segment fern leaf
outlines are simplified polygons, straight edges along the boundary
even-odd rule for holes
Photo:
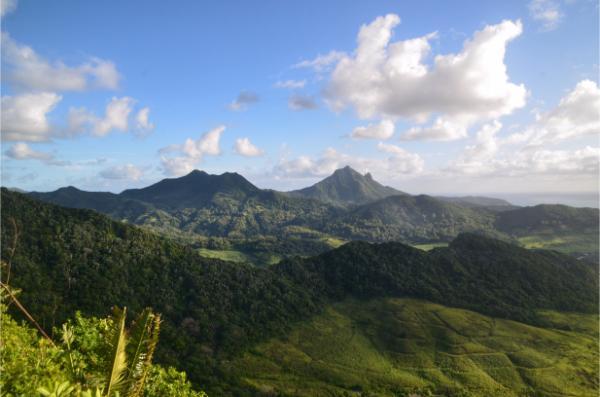
[[[106,396],[109,397],[117,393],[126,386],[127,368],[127,361],[126,348],[127,338],[125,328],[126,308],[120,309],[115,307],[113,310],[113,322],[110,329],[111,359],[111,366],[106,384]]]
[[[132,358],[130,362],[129,377],[128,381],[131,386],[127,397],[137,397],[141,395],[143,391],[143,387],[150,367],[158,339],[160,324],[160,316],[152,313],[151,309],[147,308],[140,315],[133,326],[131,334],[131,344]]]

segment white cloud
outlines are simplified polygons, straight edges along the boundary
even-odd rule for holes
[[[477,132],[474,144],[466,146],[463,152],[451,165],[449,169],[468,174],[474,174],[490,172],[495,169],[496,165],[494,159],[500,147],[496,134],[503,128],[501,123],[495,120],[494,122],[485,125]]]
[[[61,100],[61,96],[54,93],[43,92],[32,94],[23,94],[15,96],[4,96],[1,100],[1,122],[2,140],[9,141],[23,141],[36,142],[49,140],[51,130],[51,126],[47,119],[47,114],[50,113]]]
[[[279,81],[275,83],[275,88],[294,89],[303,88],[306,84],[306,80],[287,80],[283,81]]]
[[[419,140],[442,141],[448,141],[460,139],[467,137],[468,133],[467,126],[470,123],[459,118],[453,119],[454,118],[437,117],[431,126],[423,127],[413,127],[404,132],[400,138],[403,140]]]
[[[49,153],[37,151],[31,148],[28,144],[20,142],[13,145],[5,152],[6,156],[12,159],[17,160],[37,160],[42,162],[48,165],[61,166],[69,165],[71,163],[68,162],[56,160],[54,155]]]
[[[130,120],[136,100],[129,97],[113,97],[107,105],[103,117],[99,117],[85,108],[70,108],[68,116],[68,126],[65,132],[57,131],[57,134],[63,136],[71,136],[91,132],[94,136],[103,137],[113,131],[129,132]],[[154,124],[150,122],[149,118],[150,108],[144,107],[135,114],[135,128],[137,133],[142,134],[151,132],[154,128]]]
[[[507,139],[507,143],[525,143],[530,147],[569,140],[585,136],[592,136],[600,134],[600,90],[595,81],[583,80],[578,83],[575,88],[559,101],[558,106],[546,113],[538,115],[536,122],[531,125],[521,132],[510,135]]]
[[[449,168],[450,171],[473,175],[501,177],[499,176],[531,178],[536,175],[548,175],[556,178],[558,185],[567,174],[574,177],[581,177],[585,175],[597,177],[599,169],[600,148],[587,146],[581,149],[571,150],[558,150],[538,149],[531,151],[518,151],[514,153],[506,153],[502,156],[481,161],[478,165],[476,162],[457,164]]]
[[[436,55],[431,66],[423,62],[431,49],[429,41],[436,37],[436,32],[420,37],[391,43],[393,29],[401,21],[397,15],[389,14],[361,27],[358,37],[358,47],[352,56],[344,55],[337,63],[325,92],[326,101],[336,112],[349,106],[354,108],[360,118],[407,118],[421,124],[425,123],[434,115],[438,116],[430,127],[417,127],[406,134],[409,139],[427,139],[450,140],[465,136],[469,126],[476,122],[492,119],[509,114],[525,105],[527,92],[524,86],[510,83],[504,59],[507,44],[522,33],[521,21],[507,21],[485,27],[464,44],[462,51],[456,54]]]
[[[502,124],[496,120],[491,123],[485,125],[477,132],[475,145],[467,146],[464,153],[469,160],[483,160],[491,158],[495,155],[498,149],[498,144],[496,138],[496,134],[502,129]]]
[[[161,162],[163,169],[164,173],[169,176],[179,176],[187,174],[193,170],[195,166],[198,162],[198,160],[192,158],[184,157],[169,157],[161,156]]]
[[[324,71],[329,68],[335,63],[341,59],[346,55],[344,52],[335,51],[331,51],[324,55],[318,55],[315,59],[309,60],[304,60],[292,66],[294,68],[310,68],[318,72]]]
[[[146,132],[152,131],[155,127],[153,123],[150,122],[149,119],[150,108],[146,107],[145,107],[138,111],[138,112],[136,116],[136,128],[141,131]]]
[[[68,124],[67,131],[68,135],[72,136],[82,134],[88,130],[90,125],[98,121],[98,118],[92,113],[82,106],[81,108],[70,108],[69,110],[67,124]]]
[[[106,179],[128,180],[137,181],[144,175],[141,169],[131,164],[126,164],[124,165],[120,165],[108,168],[100,172],[100,176]]]
[[[553,0],[532,0],[528,6],[530,14],[533,19],[542,23],[543,30],[547,31],[555,29],[561,22],[564,16],[557,1]]]
[[[327,176],[337,169],[349,165],[360,172],[371,172],[379,176],[387,179],[405,175],[415,175],[423,171],[424,162],[418,154],[408,152],[398,147],[390,145],[381,144],[380,150],[392,154],[387,158],[383,159],[377,158],[370,158],[348,155],[331,148],[326,149],[322,155],[317,158],[312,158],[308,156],[301,156],[291,159],[281,159],[274,170],[275,175],[279,177],[301,178],[322,177]]]
[[[113,131],[127,132],[129,129],[129,117],[132,111],[135,100],[129,97],[120,97],[122,98],[113,97],[107,105],[103,117],[101,118],[84,108],[73,108],[69,109],[68,124],[68,135],[77,135],[90,131],[93,135],[101,137],[105,136]],[[148,114],[150,110],[144,107],[137,115],[136,120],[137,123],[136,128],[141,128],[140,122],[146,122],[146,126],[154,127],[154,125],[148,122]]]
[[[259,96],[255,93],[247,91],[242,91],[238,96],[233,102],[228,105],[229,109],[233,111],[243,111],[247,110],[250,105],[256,103],[260,100]]]
[[[2,60],[5,65],[5,73],[10,81],[18,87],[35,90],[46,91],[80,91],[92,88],[101,88],[114,90],[118,88],[120,76],[113,62],[96,58],[92,58],[87,62],[78,66],[70,67],[59,61],[51,63],[39,55],[30,47],[19,44],[12,39],[8,33],[2,32]]]
[[[121,98],[113,97],[106,107],[104,118],[94,121],[93,134],[99,136],[104,136],[114,130],[118,130],[124,132],[128,131],[128,119],[135,101],[129,97],[123,97]]]
[[[220,148],[220,137],[225,130],[225,126],[221,125],[205,133],[197,140],[189,138],[181,145],[171,145],[160,149],[161,161],[165,174],[172,176],[179,176],[188,173],[193,170],[195,165],[199,163],[205,155],[218,155],[221,153]],[[170,157],[164,156],[168,153],[180,153],[182,156]]]
[[[318,106],[314,99],[310,97],[301,95],[292,95],[288,101],[288,107],[292,110],[296,111],[309,110],[313,110],[319,107]]]
[[[5,152],[8,157],[13,159],[20,160],[26,160],[33,159],[45,161],[51,159],[52,155],[48,153],[40,152],[33,150],[30,146],[25,143],[16,143],[10,148]]]
[[[393,136],[395,127],[393,122],[389,120],[383,120],[378,124],[370,124],[366,126],[360,126],[355,128],[351,133],[351,137],[357,139],[370,139],[387,140]]]
[[[17,4],[17,0],[0,0],[0,18],[5,16],[7,14],[14,11],[16,8]]]
[[[262,156],[265,152],[250,142],[249,138],[238,138],[235,143],[234,148],[235,152],[240,155],[247,157],[253,157]]]
[[[568,140],[572,145],[576,138],[600,135],[600,91],[596,83],[588,80],[583,80],[572,90],[563,97],[555,108],[545,113],[538,114],[535,121],[521,132],[511,134],[506,138],[499,138],[497,134],[502,125],[496,121],[481,128],[477,135],[474,144],[467,146],[457,159],[450,164],[445,171],[454,174],[477,176],[520,178],[536,184],[535,176],[543,176],[559,187],[567,183],[565,176],[579,180],[587,178],[591,186],[598,177],[600,149],[592,146],[567,150],[556,150],[550,146]]]
[[[600,154],[600,148],[588,147],[572,150],[555,150],[537,146],[528,146],[526,142],[519,148],[514,148],[514,142],[504,139],[498,139],[497,134],[503,126],[498,121],[483,126],[477,134],[474,144],[466,146],[464,150],[458,158],[449,165],[445,171],[455,174],[482,176],[531,178],[536,175],[545,175],[560,178],[559,176],[570,175],[576,177],[581,177],[585,175],[597,177]]]

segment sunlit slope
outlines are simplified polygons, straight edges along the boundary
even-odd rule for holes
[[[512,321],[492,318],[474,312],[411,299],[379,299],[366,302],[350,300],[331,306],[322,314],[298,325],[285,338],[273,339],[256,347],[232,363],[231,370],[256,389],[276,395],[325,396],[349,395],[388,396],[404,395],[412,391],[419,394],[477,396],[598,396],[598,316],[547,312],[541,313],[548,323],[546,328],[535,327]]]

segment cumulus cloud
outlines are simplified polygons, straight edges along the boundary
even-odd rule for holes
[[[181,176],[187,174],[193,170],[194,170],[195,165],[200,161],[195,159],[186,157],[167,157],[161,156],[161,163],[163,168],[163,172],[168,176]]]
[[[418,154],[408,152],[398,147],[392,148],[393,145],[384,145],[382,151],[392,154],[387,158],[383,159],[379,158],[370,158],[348,155],[331,148],[326,149],[322,155],[316,158],[305,156],[301,156],[291,159],[281,159],[274,169],[275,175],[279,177],[307,178],[314,177],[322,177],[327,176],[337,169],[349,165],[362,173],[371,172],[386,178],[392,178],[403,175],[414,175],[423,171],[424,162]]]
[[[159,150],[164,173],[171,176],[179,176],[191,172],[198,163],[202,160],[205,155],[218,155],[221,153],[220,148],[220,139],[222,134],[225,130],[225,126],[221,125],[203,134],[199,139],[195,140],[188,138],[182,145],[176,144],[165,147]],[[172,157],[165,156],[169,153],[178,153],[180,156]]]
[[[318,106],[314,99],[311,97],[300,95],[292,95],[288,101],[288,107],[292,110],[296,111],[309,110],[313,110],[318,108]]]
[[[275,84],[275,88],[294,89],[303,88],[306,84],[306,80],[287,80],[283,81],[277,81]]]
[[[2,140],[7,141],[20,141],[37,142],[49,140],[51,129],[50,123],[47,118],[47,114],[51,112],[61,100],[61,96],[54,93],[46,92],[37,93],[23,94],[15,96],[3,96],[1,100],[1,122]]]
[[[502,129],[502,124],[496,120],[491,123],[482,126],[476,135],[475,142],[471,145],[466,146],[464,150],[453,163],[450,168],[453,170],[468,174],[485,173],[495,169],[494,159],[500,147],[500,143],[497,138],[497,133]]]
[[[13,145],[6,151],[5,150],[5,155],[10,158],[16,160],[37,160],[42,162],[48,165],[61,166],[67,165],[70,163],[68,162],[56,160],[54,155],[49,153],[37,151],[31,148],[28,144],[20,142]]]
[[[128,97],[113,97],[107,105],[103,116],[99,117],[85,108],[70,108],[68,118],[68,135],[75,135],[84,133],[89,131],[94,135],[100,137],[105,136],[113,131],[127,132],[129,128],[130,115],[132,114],[134,105],[136,101],[132,98]],[[140,110],[136,116],[136,127],[139,131],[146,132],[150,131],[154,126],[148,119],[150,110],[147,107]]]
[[[595,81],[583,80],[578,83],[575,88],[562,98],[557,106],[546,113],[539,114],[535,123],[529,126],[523,131],[510,135],[507,140],[509,144],[526,143],[529,147],[560,142],[586,136],[592,136],[600,134],[600,90]]]
[[[125,132],[128,130],[128,119],[135,101],[129,97],[123,97],[121,98],[113,97],[106,107],[105,114],[103,118],[95,121],[94,124],[93,133],[98,136],[104,136],[114,130]]]
[[[436,31],[421,37],[391,42],[393,30],[400,22],[398,15],[390,14],[374,20],[371,24],[362,26],[359,32],[357,48],[352,55],[343,55],[337,62],[325,91],[325,99],[332,109],[339,111],[347,107],[353,107],[360,118],[406,118],[423,125],[435,114],[436,118],[431,126],[419,127],[407,132],[409,139],[429,139],[448,140],[465,136],[467,128],[475,122],[493,119],[509,114],[525,105],[527,92],[524,86],[510,82],[504,60],[507,44],[522,33],[521,21],[504,21],[496,25],[490,25],[477,32],[467,41],[459,53],[435,56],[431,66],[424,62],[431,49],[430,41],[437,36]]]
[[[240,155],[247,157],[253,157],[262,156],[265,152],[250,142],[249,138],[237,138],[234,147],[235,152]]]
[[[589,145],[579,149],[557,150],[547,146],[565,139],[592,134],[598,135],[600,131],[598,107],[587,95],[590,84],[580,84],[561,101],[558,107],[547,113],[538,117],[538,120],[523,133],[513,134],[506,138],[497,137],[502,125],[497,121],[484,125],[477,134],[474,143],[466,146],[462,153],[444,170],[454,174],[501,177],[521,177],[526,178],[538,175],[564,178],[565,174],[579,178],[587,175],[597,178],[600,149]],[[583,108],[573,113],[571,112],[580,105],[584,104],[578,100],[583,96],[591,103],[588,115]],[[576,115],[580,124],[574,123],[572,117]],[[560,126],[561,128],[553,129],[548,126]]]
[[[119,165],[108,168],[100,172],[100,176],[106,179],[138,181],[143,175],[142,170],[132,164],[127,164],[123,165]]]
[[[0,18],[5,16],[7,14],[14,11],[16,8],[17,4],[17,0],[0,0]]]
[[[15,86],[29,90],[52,91],[80,91],[92,88],[117,89],[119,84],[120,76],[113,62],[97,58],[91,58],[87,62],[77,66],[68,66],[60,61],[50,62],[39,55],[29,46],[19,44],[12,39],[8,33],[2,32],[2,59],[7,77]]]
[[[346,55],[344,52],[336,51],[331,51],[324,55],[319,55],[315,58],[311,60],[304,60],[300,62],[293,65],[292,68],[309,68],[314,70],[317,72],[321,72],[326,70],[332,67],[332,66]]]
[[[248,91],[242,91],[238,96],[233,102],[228,105],[229,109],[233,111],[242,111],[246,110],[251,105],[256,103],[260,100],[259,96],[255,93]]]
[[[150,132],[155,128],[154,124],[149,121],[150,108],[145,107],[138,111],[136,118],[136,128],[140,131],[144,133]]]
[[[370,139],[387,140],[393,136],[395,127],[393,122],[389,120],[384,120],[377,124],[370,124],[366,126],[360,126],[355,128],[351,133],[351,137],[357,139]]]
[[[555,29],[561,22],[564,16],[557,1],[551,0],[532,0],[528,6],[531,17],[542,24],[542,29],[546,31]]]

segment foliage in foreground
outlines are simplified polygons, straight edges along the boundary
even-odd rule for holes
[[[104,319],[83,317],[80,313],[63,325],[60,331],[55,329],[55,335],[60,335],[60,341],[53,342],[39,336],[37,331],[14,320],[7,312],[7,307],[2,302],[0,309],[2,326],[0,332],[0,389],[3,396],[36,396],[59,397],[65,396],[92,397],[166,396],[205,397],[206,393],[194,391],[184,372],[180,372],[171,367],[165,368],[151,363],[154,348],[158,340],[159,317],[148,310],[142,313],[128,331],[125,330],[125,311],[116,310],[113,316]]]

